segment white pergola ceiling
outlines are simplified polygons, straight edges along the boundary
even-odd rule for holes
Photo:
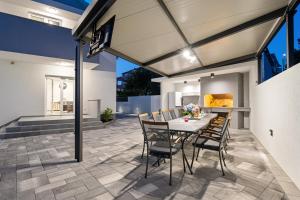
[[[158,0],[117,0],[97,23],[98,28],[115,14],[116,18],[112,40],[111,49],[141,64],[150,63],[147,67],[166,75],[171,75],[195,68],[201,67],[250,54],[255,53],[276,21],[275,19],[271,20],[232,34],[227,36],[193,48],[194,52],[201,62],[191,62],[185,58],[180,54],[180,50],[192,45],[194,43],[264,15],[288,5],[288,0],[180,0],[161,0],[175,21],[174,25],[160,4]],[[160,59],[153,63],[148,62],[177,50],[176,54]],[[176,24],[179,28],[188,42],[180,34],[176,28]]]

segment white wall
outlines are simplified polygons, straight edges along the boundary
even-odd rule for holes
[[[171,82],[167,79],[161,82],[161,96],[160,94],[161,102],[161,109],[168,109],[168,93],[171,92],[175,92],[175,84]]]
[[[117,111],[121,113],[139,114],[140,113],[149,113],[159,110],[161,106],[160,101],[160,95],[154,95],[150,96],[136,96],[128,97],[128,102],[117,102]]]
[[[12,120],[20,116],[29,115],[45,115],[45,108],[46,100],[45,89],[46,85],[45,78],[46,75],[65,76],[74,77],[74,69],[71,67],[67,67],[55,66],[17,62],[13,66],[7,61],[0,60],[0,124],[3,124]],[[114,72],[95,71],[89,70],[84,70],[83,83],[84,112],[87,112],[87,100],[100,99],[102,100],[102,110],[108,107],[112,108],[115,112],[116,102],[116,80]]]
[[[175,91],[178,92],[182,92],[182,96],[196,95],[200,95],[200,83],[195,81],[193,82],[189,82],[185,84],[186,83],[175,83]]]
[[[299,154],[300,150],[300,64],[299,64],[272,78],[258,85],[256,84],[257,78],[257,63],[253,63],[249,76],[250,102],[251,111],[250,118],[250,128],[251,130],[275,159],[283,169],[300,189],[300,158]],[[269,132],[271,128],[274,132],[274,136],[272,137]]]

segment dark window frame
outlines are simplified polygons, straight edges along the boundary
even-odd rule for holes
[[[272,77],[268,79],[266,80],[262,80],[261,71],[261,66],[262,60],[261,62],[262,56],[262,55],[264,51],[273,40],[284,24],[286,23],[286,28],[286,32],[288,32],[288,24],[286,22],[286,19],[285,16],[283,20],[279,22],[270,35],[271,36],[267,39],[266,43],[264,43],[263,47],[257,57],[258,59],[258,84],[263,83],[263,82],[268,80],[272,78]],[[288,55],[287,57],[287,64],[288,62]],[[287,70],[289,68],[288,64],[287,66]],[[288,54],[288,50],[285,51],[287,51],[287,56]],[[288,49],[288,43],[287,45],[287,49]],[[279,74],[277,74],[273,76],[273,77],[277,75]]]
[[[278,23],[269,36],[263,44],[257,55],[258,63],[258,84],[262,83],[267,80],[263,81],[261,75],[261,64],[262,54],[267,47],[272,41],[277,34],[285,23],[286,23],[286,43],[287,67],[286,71],[287,70],[292,67],[296,64],[298,64],[299,63],[295,63],[294,58],[293,51],[294,53],[294,22],[293,17],[294,17],[293,13],[300,3],[300,1],[298,0],[293,4],[293,5],[289,7],[288,12],[283,15]]]

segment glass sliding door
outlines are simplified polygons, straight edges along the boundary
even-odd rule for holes
[[[59,115],[66,114],[72,114],[74,111],[74,79],[72,78],[58,77],[46,77],[46,106],[47,114]]]

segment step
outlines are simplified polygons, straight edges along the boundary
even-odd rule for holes
[[[74,122],[70,122],[72,123],[63,123],[49,124],[31,125],[24,125],[20,126],[18,123],[17,126],[11,126],[6,128],[6,132],[13,132],[30,131],[46,130],[53,129],[59,129],[70,128],[74,128]],[[100,121],[98,120],[96,121],[89,121],[83,122],[83,127],[88,126],[95,126],[104,124]]]
[[[66,133],[70,132],[74,132],[74,128],[61,128],[57,129],[51,129],[43,130],[27,131],[13,132],[5,133],[1,133],[0,135],[0,139],[16,138],[21,137],[25,137],[42,135],[55,134]],[[94,130],[100,129],[104,128],[104,125],[102,123],[101,125],[94,126],[96,125],[87,126],[83,127],[83,131]]]
[[[37,125],[54,124],[61,124],[74,123],[74,119],[57,119],[41,120],[36,120],[32,121],[30,120],[26,121],[23,119],[25,121],[19,121],[16,123],[20,126]],[[98,121],[100,120],[97,118],[83,118],[83,122],[87,122]]]

